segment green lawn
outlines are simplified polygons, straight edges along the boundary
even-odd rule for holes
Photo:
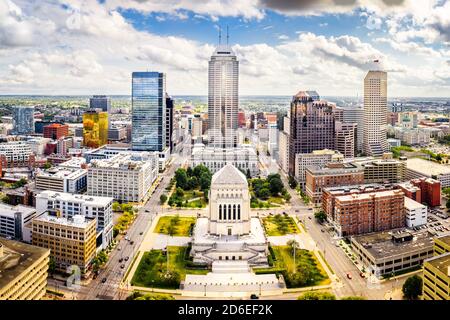
[[[169,267],[167,271],[167,254],[162,250],[153,250],[144,254],[133,276],[131,283],[133,286],[178,289],[181,281],[185,279],[186,274],[206,274],[210,271],[205,268],[191,268],[191,262],[186,259],[188,247],[168,247],[169,261]]]
[[[202,191],[198,190],[192,190],[190,191],[183,191],[184,193],[183,197],[180,198],[176,196],[175,192],[169,200],[169,205],[173,207],[190,208],[204,208],[208,205],[204,198],[204,194]]]
[[[190,236],[191,230],[196,222],[196,218],[192,217],[183,217],[169,216],[165,216],[160,218],[156,227],[154,230],[155,233],[166,234],[170,234],[170,230],[173,232],[172,236],[183,236],[185,237]],[[171,225],[173,229],[171,230]]]
[[[300,230],[296,224],[292,217],[282,215],[272,216],[263,219],[263,223],[267,236],[283,236],[287,234],[296,234],[300,233]]]
[[[276,246],[271,248],[272,253],[269,259],[273,264],[271,268],[257,269],[253,270],[258,274],[264,274],[271,273],[282,274],[288,288],[306,287],[309,286],[326,285],[332,283],[325,271],[316,257],[313,252],[302,249],[297,249],[295,262],[291,251],[291,247],[287,246]]]
[[[270,197],[266,200],[264,200],[257,198],[254,192],[250,192],[255,200],[251,202],[251,208],[255,209],[260,208],[260,209],[267,208],[277,208],[285,205],[285,201],[282,196],[272,196]]]

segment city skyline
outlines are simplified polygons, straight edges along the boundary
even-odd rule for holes
[[[0,70],[0,94],[115,95],[130,94],[129,83],[131,72],[135,70],[161,71],[167,74],[167,81],[173,95],[206,95],[208,88],[207,66],[208,60],[218,43],[218,28],[230,26],[230,43],[241,64],[240,91],[242,95],[282,95],[291,96],[302,87],[317,90],[327,96],[361,96],[363,92],[361,80],[372,67],[371,61],[379,59],[383,68],[391,74],[388,96],[448,97],[450,82],[449,20],[446,14],[450,6],[450,1],[424,1],[419,5],[410,1],[353,1],[346,5],[324,0],[317,3],[261,0],[245,2],[229,1],[212,1],[200,7],[194,0],[160,4],[156,1],[133,2],[117,1],[88,2],[80,1],[63,2],[43,1],[37,5],[21,0],[0,0]]]

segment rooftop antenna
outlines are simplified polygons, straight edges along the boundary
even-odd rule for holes
[[[229,27],[227,24],[227,47],[229,44]]]

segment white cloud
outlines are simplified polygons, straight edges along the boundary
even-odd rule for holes
[[[29,45],[38,44],[32,49],[8,45],[0,50],[0,93],[87,94],[102,92],[106,94],[129,94],[131,71],[155,70],[167,73],[169,94],[207,94],[207,67],[209,58],[214,49],[214,45],[174,36],[164,37],[137,30],[116,11],[117,6],[131,7],[164,16],[193,9],[199,15],[210,18],[226,15],[240,15],[245,19],[264,14],[260,8],[256,11],[249,9],[256,1],[237,8],[227,8],[222,15],[217,9],[234,1],[209,1],[202,6],[197,3],[171,0],[173,5],[161,5],[161,1],[107,1],[107,8],[96,1],[90,1],[80,8],[80,23],[78,29],[67,29],[66,20],[74,13],[49,0],[43,0],[31,8],[26,0],[16,0],[21,12],[0,11],[4,16],[13,17],[13,23],[6,28],[11,32],[21,27],[20,23],[28,22],[30,39]],[[323,95],[355,95],[362,90],[362,82],[366,71],[371,68],[373,59],[381,59],[384,68],[390,71],[389,76],[390,95],[406,96],[411,95],[447,95],[450,84],[448,77],[449,55],[446,49],[439,50],[416,44],[405,34],[403,41],[389,43],[401,55],[388,55],[375,47],[378,42],[371,44],[349,35],[327,37],[308,32],[299,32],[295,39],[279,34],[280,44],[272,46],[265,43],[233,46],[240,60],[240,84],[241,94],[291,94],[301,89],[316,89]],[[396,28],[401,38],[404,25],[403,17],[399,17],[386,24],[391,28]],[[52,32],[43,34],[34,21],[42,21],[53,25]],[[418,56],[412,61],[402,58],[413,51]],[[66,0],[65,4],[80,5],[80,0]],[[0,20],[0,30],[6,29]]]

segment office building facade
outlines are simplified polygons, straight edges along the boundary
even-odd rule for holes
[[[156,151],[160,152],[166,149],[167,144],[166,139],[167,134],[166,129],[166,113],[167,109],[166,102],[166,77],[164,73],[154,72],[134,72],[132,75],[132,149],[138,151]]]
[[[104,112],[99,112],[94,110],[90,110],[83,114],[83,143],[85,147],[92,148],[98,148],[108,143],[108,130],[109,124],[108,117],[108,113]]]
[[[229,45],[219,45],[210,59],[209,66],[208,116],[209,125],[208,132],[209,146],[216,148],[230,148],[237,147],[238,141],[237,133],[238,125],[239,101],[239,63],[236,56]]]
[[[16,135],[26,135],[33,134],[35,129],[34,124],[34,111],[35,111],[34,107],[26,106],[14,106],[13,109],[13,129],[12,133]]]
[[[381,156],[383,153],[388,152],[389,148],[387,141],[387,73],[382,71],[369,71],[364,80],[364,136],[363,140],[364,146],[364,154],[371,156]]]

